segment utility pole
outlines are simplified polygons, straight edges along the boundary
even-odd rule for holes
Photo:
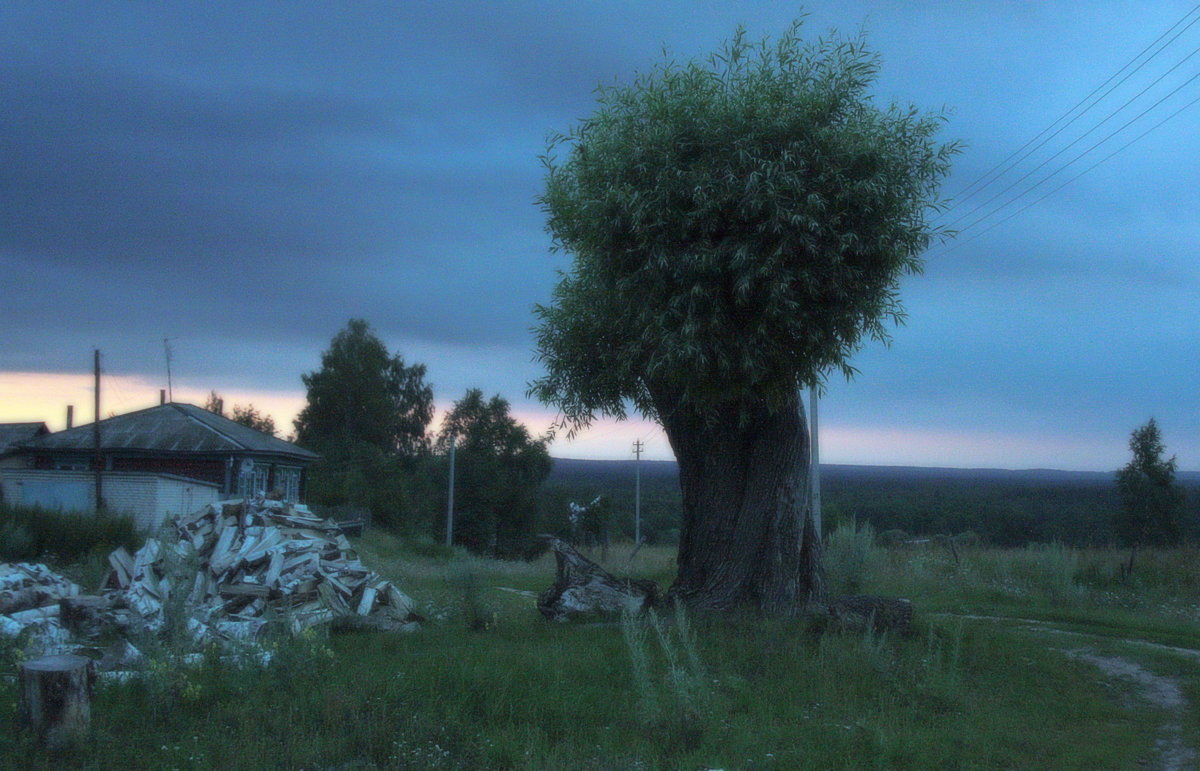
[[[446,532],[446,546],[451,548],[452,542],[454,511],[455,458],[456,438],[452,438],[449,453],[449,467],[448,498]]]
[[[634,449],[636,458],[635,469],[635,546],[641,543],[640,528],[640,456],[644,446],[642,440],[636,440],[634,444]]]
[[[822,537],[822,522],[819,455],[818,404],[818,390],[815,385],[810,387],[811,424],[810,429],[810,442],[811,450],[810,473],[812,497],[813,521],[818,538]]]
[[[93,425],[94,467],[95,507],[98,515],[103,508],[102,481],[103,459],[101,448],[100,419],[100,351],[97,347],[94,351],[94,421]]]

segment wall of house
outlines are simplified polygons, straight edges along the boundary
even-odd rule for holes
[[[194,512],[206,505],[221,500],[221,490],[215,485],[201,484],[188,480],[159,476],[157,480],[157,491],[156,510],[162,513],[163,518]]]
[[[66,511],[82,512],[91,511],[94,500],[94,479],[86,472],[58,472],[33,469],[0,469],[0,485],[3,489],[5,502],[13,505],[38,506]]]
[[[226,474],[227,460],[180,457],[125,457],[114,455],[110,459],[111,469],[115,471],[137,471],[172,474],[220,485],[224,484]]]
[[[110,511],[128,514],[133,516],[138,529],[142,531],[154,531],[164,518],[159,515],[156,480],[152,475],[140,474],[124,474],[120,476],[111,476],[106,474],[103,479],[103,498]]]
[[[169,516],[193,511],[220,498],[219,486],[169,475],[132,472],[105,472],[102,480],[104,500],[111,511],[132,515],[139,530],[152,532]],[[7,502],[24,505],[37,505],[82,513],[93,512],[95,478],[93,473],[84,471],[58,471],[35,469],[0,469],[0,480]]]

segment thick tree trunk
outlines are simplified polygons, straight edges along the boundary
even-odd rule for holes
[[[798,393],[782,409],[772,410],[761,402],[727,403],[707,417],[681,408],[668,389],[654,388],[651,392],[678,462],[683,506],[677,577],[670,593],[694,608],[720,610],[751,608],[771,616],[792,616],[826,600],[820,540],[813,524],[808,467],[810,448],[804,411]]]

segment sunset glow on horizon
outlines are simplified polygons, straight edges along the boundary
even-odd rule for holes
[[[822,410],[821,452],[822,464],[1018,468],[1055,468],[1067,470],[1107,470],[1123,463],[1124,445],[1099,446],[1084,439],[1062,436],[903,429],[898,427],[846,425]],[[93,411],[93,377],[84,374],[0,372],[0,422],[45,422],[52,432],[66,428],[66,405],[74,405],[74,425],[91,424]],[[643,460],[671,460],[675,459],[663,430],[654,422],[635,417],[625,421],[602,418],[570,440],[565,429],[559,429],[549,447],[553,457],[600,460],[633,460],[633,442],[644,442]],[[285,438],[294,433],[293,421],[305,403],[304,391],[229,389],[216,388],[229,415],[234,405],[252,405],[274,419],[278,435]],[[102,377],[101,415],[105,418],[155,406],[159,403],[159,384],[137,375],[106,375]],[[534,437],[546,434],[558,416],[549,410],[518,406],[510,412]],[[183,384],[173,387],[174,401],[204,406],[210,391]],[[433,435],[453,403],[437,399],[430,431]]]

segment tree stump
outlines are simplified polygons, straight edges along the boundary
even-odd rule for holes
[[[557,567],[555,584],[539,595],[537,607],[545,618],[556,621],[565,621],[572,617],[599,614],[614,614],[626,609],[641,610],[650,607],[658,600],[659,586],[652,581],[636,579],[617,579],[595,563],[583,556],[569,544],[557,538],[547,537],[556,557]]]
[[[59,618],[64,627],[73,634],[83,637],[90,637],[99,633],[103,626],[103,619],[101,614],[108,608],[109,602],[103,597],[91,595],[78,595],[80,596],[62,598],[59,602]]]
[[[90,725],[90,701],[95,678],[95,671],[90,659],[76,655],[52,655],[24,662],[20,668],[20,711],[23,722],[33,730],[47,747],[57,749],[71,745],[85,736]]]

